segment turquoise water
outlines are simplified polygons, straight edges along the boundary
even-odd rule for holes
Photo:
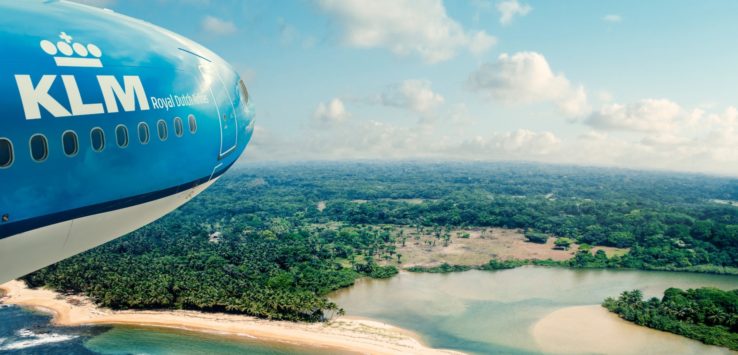
[[[738,289],[738,277],[734,276],[663,272],[591,270],[577,270],[558,268],[524,267],[519,269],[495,271],[472,271],[448,274],[426,274],[404,273],[387,280],[363,280],[351,288],[334,293],[332,298],[350,314],[377,319],[414,331],[433,347],[453,349],[476,354],[529,354],[542,352],[532,335],[532,327],[540,320],[555,310],[573,306],[600,304],[606,297],[619,295],[623,290],[641,289],[647,297],[660,296],[667,287],[691,288],[709,286],[725,289]],[[688,347],[678,349],[680,354],[699,354],[709,351],[724,352],[719,349],[705,347],[696,342]],[[642,353],[662,353],[674,350],[655,346],[644,349]],[[663,339],[654,339],[654,344],[664,344]]]
[[[116,327],[85,342],[85,347],[94,352],[102,354],[155,354],[159,355],[198,354],[230,354],[278,355],[287,354],[340,354],[342,353],[319,348],[311,349],[288,344],[275,344],[259,342],[246,338],[233,338],[185,331],[137,328],[129,327]]]

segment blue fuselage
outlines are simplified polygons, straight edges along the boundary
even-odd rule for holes
[[[0,241],[55,224],[143,204],[182,192],[210,181],[225,172],[240,156],[250,139],[253,131],[254,110],[245,87],[237,74],[224,60],[205,48],[183,37],[145,22],[104,10],[66,2],[0,1],[0,26],[5,50],[0,62],[0,103],[3,112],[0,121]]]

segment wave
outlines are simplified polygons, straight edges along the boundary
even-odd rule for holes
[[[17,350],[29,348],[47,344],[69,341],[78,337],[75,335],[68,335],[53,333],[37,333],[25,328],[20,330],[16,333],[18,337],[27,339],[17,340],[9,344],[0,346],[0,351]],[[0,344],[4,344],[1,340]]]

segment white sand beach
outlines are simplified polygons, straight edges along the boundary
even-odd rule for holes
[[[365,354],[460,354],[459,352],[428,348],[419,341],[416,335],[408,331],[376,321],[351,317],[343,317],[324,323],[298,323],[283,321],[270,321],[247,316],[193,311],[115,311],[97,307],[83,296],[65,296],[48,289],[30,289],[21,281],[12,281],[0,286],[5,295],[0,299],[0,303],[11,304],[26,307],[53,314],[53,324],[68,326],[93,325],[132,325],[180,329],[233,336],[242,336],[270,342],[279,342],[345,350]]]

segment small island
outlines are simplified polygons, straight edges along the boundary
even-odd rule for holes
[[[673,333],[700,341],[706,344],[726,347],[732,350],[738,350],[738,290],[726,291],[714,288],[706,287],[702,288],[683,290],[676,288],[668,288],[661,299],[654,297],[647,300],[643,300],[643,293],[639,290],[625,291],[617,299],[607,298],[602,305],[610,311],[618,314],[621,318],[639,325]]]

